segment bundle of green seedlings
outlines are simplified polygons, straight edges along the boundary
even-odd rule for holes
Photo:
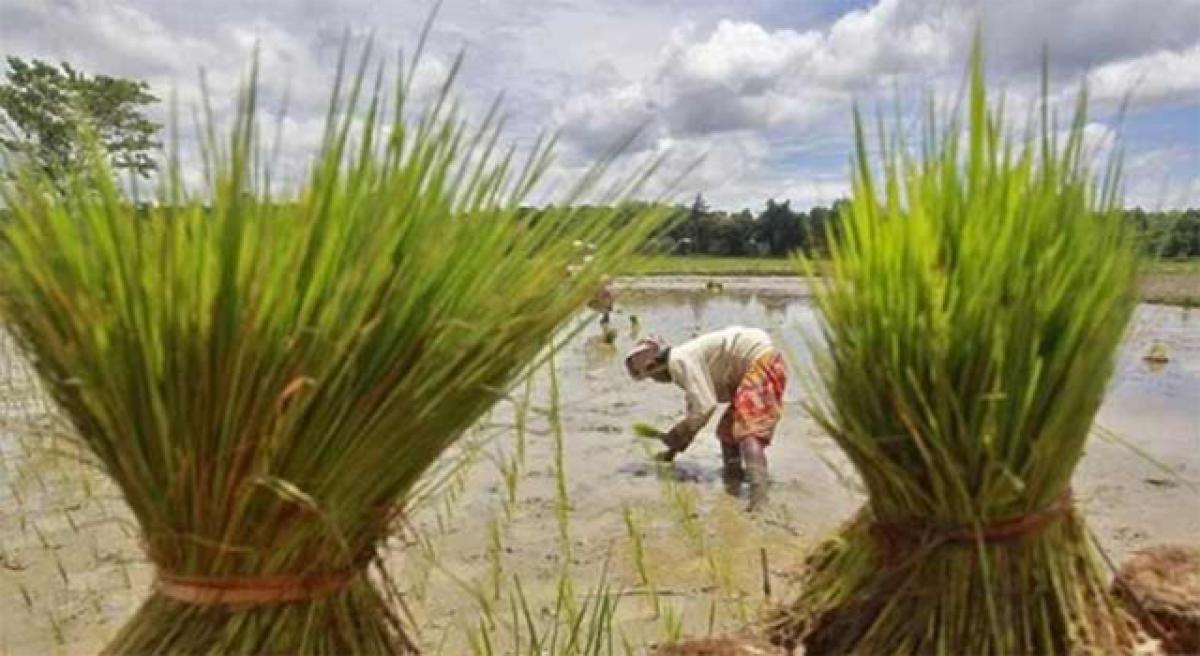
[[[988,104],[979,43],[971,58],[964,122],[930,106],[920,147],[910,148],[899,133],[880,137],[878,160],[869,156],[861,120],[856,110],[852,200],[834,237],[828,276],[816,283],[822,330],[814,338],[816,394],[810,404],[815,418],[853,462],[869,497],[860,512],[812,555],[795,605],[772,621],[777,639],[806,645],[806,653],[1030,654],[1128,651],[1138,632],[1110,598],[1085,522],[1071,496],[1071,481],[1114,366],[1115,355],[1135,305],[1134,286],[1137,261],[1132,235],[1118,214],[1119,155],[1100,165],[1085,145],[1086,90],[1080,90],[1071,127],[1059,131],[1053,123],[1044,79],[1041,110],[1030,111],[1030,126],[1021,136],[1011,132],[1001,103]]]
[[[432,462],[535,363],[547,344],[563,338],[562,325],[664,218],[645,210],[573,211],[584,192],[610,205],[643,182],[648,166],[600,191],[603,163],[550,209],[531,213],[520,205],[551,163],[550,140],[540,141],[525,158],[499,146],[499,113],[469,125],[450,96],[453,73],[438,96],[410,110],[414,64],[401,67],[392,93],[382,67],[367,53],[355,73],[337,74],[322,142],[305,179],[290,193],[272,193],[269,159],[257,140],[253,73],[226,139],[208,119],[199,131],[205,157],[203,190],[185,188],[178,154],[168,158],[156,204],[140,210],[118,185],[101,152],[62,187],[27,168],[3,189],[10,217],[2,237],[3,312],[53,397],[121,491],[141,529],[141,541],[157,573],[153,593],[106,647],[109,653],[412,653],[416,648],[383,569],[371,570],[393,519],[404,512]],[[569,274],[576,239],[597,245],[590,266]]]

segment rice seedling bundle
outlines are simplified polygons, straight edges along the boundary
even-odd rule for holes
[[[653,211],[571,210],[575,197],[532,215],[518,206],[551,161],[547,144],[535,145],[526,160],[497,145],[501,132],[495,111],[472,128],[449,97],[453,74],[441,95],[413,112],[406,67],[389,93],[364,56],[357,73],[337,76],[323,140],[305,179],[293,193],[275,194],[257,138],[253,76],[227,140],[209,122],[202,130],[206,187],[199,191],[185,189],[177,156],[169,163],[156,205],[136,212],[100,156],[60,194],[51,182],[30,171],[2,188],[11,219],[3,230],[2,310],[46,386],[121,491],[140,527],[143,546],[157,573],[154,591],[106,648],[110,653],[408,653],[415,650],[382,567],[368,574],[393,519],[431,490],[430,465],[533,364],[561,324],[663,219]],[[568,276],[576,239],[597,245],[588,267]],[[619,196],[639,184],[645,169],[612,192]]]
[[[1118,214],[1118,157],[1097,171],[1085,147],[1086,90],[1080,92],[1071,126],[1059,133],[1045,106],[1022,138],[1008,131],[1002,104],[988,104],[978,43],[970,66],[965,122],[930,108],[920,148],[910,150],[900,135],[881,136],[878,159],[869,156],[861,120],[855,111],[856,145],[852,199],[833,244],[829,276],[816,283],[822,330],[815,341],[813,414],[857,468],[869,498],[859,513],[812,555],[796,604],[773,620],[778,639],[803,642],[809,653],[1030,654],[1129,650],[1136,630],[1111,599],[1070,486],[1135,302],[1136,249]]]

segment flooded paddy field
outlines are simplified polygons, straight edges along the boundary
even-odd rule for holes
[[[585,325],[555,357],[556,377],[543,367],[527,390],[520,386],[473,430],[455,456],[467,464],[410,516],[411,527],[389,544],[388,567],[400,582],[428,653],[469,654],[469,634],[484,625],[503,646],[508,635],[517,580],[536,621],[549,618],[560,595],[578,605],[589,603],[603,575],[616,609],[617,640],[639,646],[681,633],[695,635],[742,625],[770,602],[764,591],[764,558],[772,600],[789,599],[791,579],[809,547],[851,514],[861,500],[851,468],[802,410],[804,387],[794,373],[788,393],[787,413],[768,452],[773,484],[767,509],[752,516],[721,482],[719,450],[710,425],[671,469],[659,470],[650,459],[655,446],[637,440],[629,426],[639,420],[666,428],[682,409],[682,395],[674,386],[629,381],[620,357],[638,335],[657,334],[675,342],[733,323],[763,327],[782,345],[794,371],[807,357],[803,336],[816,327],[804,282],[793,278],[725,278],[659,277],[624,281],[612,320],[616,343],[608,345],[596,323]],[[146,595],[152,578],[117,490],[74,456],[67,435],[19,358],[5,357],[0,372],[0,654],[87,653],[99,648]],[[1143,304],[1139,308],[1098,423],[1106,437],[1093,439],[1075,480],[1076,494],[1108,555],[1117,562],[1133,549],[1164,542],[1200,543],[1200,310]],[[1169,356],[1165,364],[1146,363],[1142,356],[1156,345]],[[6,335],[0,352],[10,357],[16,351]]]

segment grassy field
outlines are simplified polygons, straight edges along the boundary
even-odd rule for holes
[[[1200,259],[1184,260],[1156,260],[1143,265],[1143,274],[1139,284],[1139,293],[1144,302],[1191,307],[1200,307]]]
[[[1187,274],[1200,276],[1200,258],[1191,258],[1187,259],[1154,259],[1147,262],[1143,263],[1143,271],[1147,273],[1182,274]]]
[[[639,258],[629,272],[633,275],[792,275],[797,271],[794,262],[789,258],[759,257],[691,256],[671,256],[651,256]]]
[[[794,275],[797,271],[794,263],[790,258],[698,256],[650,256],[639,258],[628,273],[632,275],[656,276],[661,275],[761,276],[776,275]],[[1143,264],[1143,274],[1139,287],[1141,299],[1146,302],[1200,308],[1200,259],[1181,260],[1149,260]],[[818,261],[818,271],[823,263]]]

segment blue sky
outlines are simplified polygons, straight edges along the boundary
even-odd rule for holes
[[[1122,132],[1126,154],[1127,203],[1153,207],[1200,206],[1200,0],[882,0],[878,2],[770,0],[445,0],[418,81],[430,91],[460,48],[468,55],[458,94],[469,110],[479,112],[503,90],[511,137],[521,144],[545,128],[561,132],[561,155],[548,180],[566,185],[592,160],[637,127],[644,131],[622,158],[630,164],[664,152],[679,166],[704,154],[704,160],[676,190],[681,199],[702,191],[714,207],[760,207],[767,197],[790,198],[798,206],[830,202],[845,193],[850,102],[893,104],[897,90],[906,100],[928,94],[953,99],[975,25],[983,26],[991,82],[1005,89],[1011,106],[1029,105],[1035,99],[1043,43],[1050,48],[1053,69],[1051,97],[1064,108],[1080,81],[1087,79],[1096,103],[1088,133],[1099,153],[1107,152],[1115,135],[1117,106],[1131,88],[1135,96]],[[175,93],[185,106],[198,99],[197,70],[205,68],[219,114],[227,115],[255,43],[261,50],[262,93],[268,107],[287,100],[286,143],[279,166],[298,175],[315,145],[338,44],[347,29],[357,44],[370,34],[386,54],[411,45],[433,3],[428,0],[156,0],[0,0],[0,52],[69,61],[89,71],[146,78],[163,99]]]

